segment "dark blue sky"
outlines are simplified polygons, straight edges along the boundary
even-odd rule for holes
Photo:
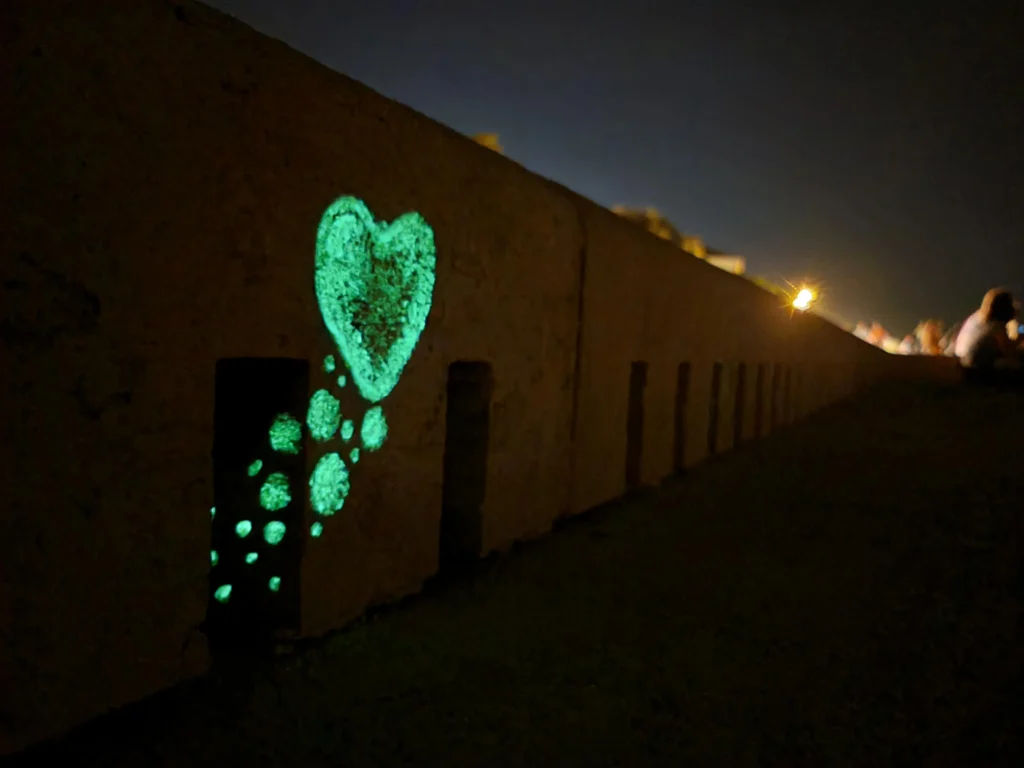
[[[497,132],[510,158],[603,204],[654,205],[679,227],[718,248],[747,256],[749,272],[777,280],[811,277],[825,281],[830,308],[850,321],[877,319],[898,335],[929,315],[958,321],[976,306],[985,290],[999,283],[1024,294],[1024,38],[1024,13],[984,0],[961,4],[938,0],[833,3],[827,12],[804,0],[756,3],[733,0],[686,2],[396,0],[213,0],[211,4],[387,95],[465,133]]]

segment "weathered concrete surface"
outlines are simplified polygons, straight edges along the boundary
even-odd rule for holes
[[[1014,765],[1021,755],[1020,550],[1024,488],[1019,439],[1024,432],[1024,397],[900,385],[824,411],[808,421],[715,461],[639,500],[606,508],[502,559],[483,562],[475,575],[450,581],[292,656],[214,676],[88,728],[60,745],[28,755],[24,764],[178,765],[499,765],[851,765]]]

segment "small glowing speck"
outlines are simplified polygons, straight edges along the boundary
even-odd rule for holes
[[[312,524],[310,531],[312,537],[318,538],[322,535],[323,531],[323,526],[321,522],[316,522]]]
[[[323,365],[323,371],[326,373],[331,373],[335,370],[336,366],[335,359],[333,355],[328,355],[324,358]]]
[[[219,556],[217,550],[211,550],[210,555],[211,566],[216,566],[219,560]]]
[[[346,384],[347,381],[346,376],[342,375],[338,377],[337,382],[339,388],[344,388]]]
[[[254,552],[251,552],[246,555],[245,560],[246,564],[251,564],[255,563],[258,558],[258,553]]]
[[[211,519],[215,517],[216,513],[216,507],[211,507],[210,509]]]
[[[260,490],[260,505],[269,512],[277,511],[287,506],[291,502],[291,497],[288,477],[282,473],[278,472],[270,475],[264,483]]]
[[[350,453],[350,459],[353,464],[358,463],[360,456],[360,448],[353,448]]]
[[[229,584],[218,587],[214,593],[214,596],[216,600],[222,603],[226,603],[230,596],[233,587]]]
[[[384,443],[387,437],[388,427],[382,408],[378,406],[374,406],[365,413],[361,427],[360,433],[364,448],[371,451],[379,449]]]
[[[301,425],[294,417],[287,413],[281,413],[276,418],[269,431],[270,444],[273,450],[288,454],[295,455],[299,454],[299,443],[301,439]]]
[[[280,577],[275,576],[270,578],[268,585],[270,591],[274,592],[278,592],[280,588],[281,581]]]
[[[280,521],[270,521],[264,528],[264,538],[270,545],[278,545],[283,539],[286,532],[286,527],[284,523]]]
[[[341,436],[344,441],[348,441],[352,439],[355,431],[354,422],[351,420],[345,420],[342,425],[341,430]]]
[[[257,459],[249,466],[247,471],[249,477],[254,477],[261,471],[263,464],[262,460]]]
[[[236,524],[235,529],[236,534],[241,538],[244,538],[250,534],[253,526],[250,520],[242,520]]]

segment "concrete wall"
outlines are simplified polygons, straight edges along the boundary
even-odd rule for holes
[[[324,208],[340,194],[358,195],[381,220],[418,210],[434,228],[438,250],[437,285],[425,333],[385,409],[392,430],[385,447],[352,468],[352,495],[320,539],[306,541],[302,565],[301,634],[313,635],[342,625],[371,605],[413,592],[437,569],[448,366],[459,359],[489,361],[495,377],[481,554],[545,532],[556,518],[616,498],[624,489],[627,393],[631,361],[648,362],[642,479],[654,484],[673,471],[676,372],[681,361],[692,364],[685,452],[690,465],[705,455],[711,369],[717,360],[728,368],[721,399],[728,404],[737,363],[747,363],[748,435],[753,436],[757,368],[766,364],[762,419],[769,420],[771,366],[804,365],[799,410],[807,412],[895,370],[898,362],[813,316],[792,316],[754,285],[709,266],[502,157],[201,5],[153,0],[107,0],[103,3],[10,1],[5,3],[8,139],[4,164],[3,289],[3,545],[0,746],[9,751],[204,671],[209,661],[202,625],[208,601],[214,373],[217,360],[234,357],[289,357],[310,360],[313,389],[333,385],[318,363],[335,349],[319,315],[312,279],[315,230]],[[732,444],[734,406],[721,406],[719,450]],[[350,387],[340,392],[344,414],[358,419],[367,407]],[[310,465],[324,451],[310,446]]]

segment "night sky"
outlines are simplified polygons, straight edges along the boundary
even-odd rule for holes
[[[936,0],[842,3],[780,2],[634,2],[414,0],[212,0],[215,7],[463,133],[498,132],[508,157],[603,204],[653,205],[683,231],[701,236],[713,247],[747,256],[749,273],[779,281],[809,278],[825,282],[827,308],[847,321],[878,320],[900,337],[926,316],[957,322],[976,307],[984,291],[998,284],[1024,295],[1024,13],[987,0],[959,3]]]

